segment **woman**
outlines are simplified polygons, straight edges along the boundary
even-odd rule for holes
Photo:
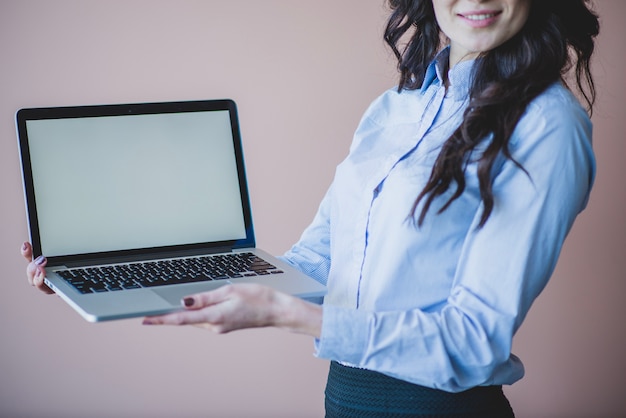
[[[508,417],[514,415],[500,387],[523,377],[523,365],[511,352],[512,338],[554,269],[563,242],[577,214],[585,207],[595,173],[589,116],[563,83],[571,68],[575,84],[591,111],[595,93],[589,67],[599,20],[584,0],[389,0],[392,13],[384,36],[399,60],[400,86],[384,93],[369,107],[357,130],[347,159],[338,166],[336,176],[313,222],[283,259],[328,286],[328,295],[320,306],[256,285],[234,285],[183,298],[184,311],[143,320],[145,324],[196,324],[220,333],[243,328],[273,326],[314,336],[318,357],[332,359],[326,393],[327,415],[335,417],[450,416]],[[28,280],[43,291],[43,256],[27,265]],[[30,261],[32,252],[28,243],[21,251]]]

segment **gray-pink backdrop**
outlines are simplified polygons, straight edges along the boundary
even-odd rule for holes
[[[304,1],[284,0],[170,0],[0,0],[0,255],[3,285],[0,307],[0,416],[5,417],[145,417],[322,417],[326,362],[314,358],[310,339],[269,329],[215,336],[193,328],[148,328],[133,320],[95,325],[86,323],[56,297],[39,294],[27,286],[18,249],[27,236],[12,114],[20,107],[231,97],[239,104],[259,244],[278,255],[296,239],[312,217],[337,164],[347,152],[353,130],[369,102],[395,82],[394,62],[380,40],[386,13],[381,0]],[[626,189],[623,174],[626,84],[623,80],[626,4],[623,0],[596,0],[603,24],[594,71],[598,81],[599,101],[594,117],[598,177],[588,210],[581,215],[568,240],[554,278],[537,302],[515,341],[515,352],[526,362],[526,378],[506,390],[519,417],[626,417],[622,393],[626,375],[624,309],[626,258]]]

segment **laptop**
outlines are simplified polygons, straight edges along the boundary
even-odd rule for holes
[[[45,283],[88,321],[93,322],[167,313],[181,309],[181,297],[232,283],[259,283],[305,299],[315,299],[325,294],[325,286],[256,247],[236,104],[231,100],[196,101],[19,109],[15,116],[23,176],[29,231],[35,257],[44,254],[47,258]]]

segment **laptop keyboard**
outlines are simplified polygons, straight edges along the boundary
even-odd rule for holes
[[[193,258],[173,259],[103,266],[91,268],[82,268],[57,271],[58,274],[83,294],[133,289],[165,285],[258,276],[284,273],[280,269],[251,253],[236,253],[224,255],[206,256]]]

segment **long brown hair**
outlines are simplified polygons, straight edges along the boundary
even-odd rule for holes
[[[427,183],[416,199],[411,212],[412,219],[421,200],[425,201],[417,222],[421,225],[434,199],[442,195],[455,183],[457,189],[438,212],[446,210],[465,190],[464,166],[471,151],[490,134],[492,139],[478,161],[478,177],[481,197],[484,207],[479,226],[483,226],[491,214],[494,204],[491,173],[495,160],[500,153],[524,170],[511,156],[508,145],[514,129],[529,103],[553,83],[560,80],[567,86],[566,78],[569,73],[575,74],[575,88],[581,93],[590,113],[594,104],[596,92],[590,69],[590,61],[594,48],[594,39],[599,31],[598,17],[590,8],[587,0],[531,0],[532,4],[528,19],[522,30],[511,39],[492,50],[482,53],[475,63],[474,75],[469,94],[470,100],[461,124],[444,144],[437,158]],[[436,20],[431,0],[387,0],[392,11],[383,37],[397,57],[400,76],[398,90],[420,88],[427,68],[442,47],[441,32]]]

